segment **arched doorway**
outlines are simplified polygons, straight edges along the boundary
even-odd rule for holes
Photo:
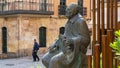
[[[39,39],[40,47],[46,47],[46,27],[40,27],[39,30]]]
[[[7,28],[6,27],[2,27],[2,53],[7,53]]]

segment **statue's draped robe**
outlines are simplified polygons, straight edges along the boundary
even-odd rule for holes
[[[58,40],[57,43],[58,41],[57,45],[60,47],[61,47],[59,51],[51,53],[47,53],[43,58],[43,62],[45,65],[46,66],[49,68],[87,68],[87,60],[86,53],[88,44],[89,46],[90,40],[90,36],[89,31],[87,25],[85,21],[81,16],[82,15],[77,14],[77,15],[72,18],[73,19],[68,20],[65,26],[65,31],[64,35],[66,38],[67,39],[72,39],[74,48],[73,52],[71,52],[71,54],[64,53],[61,49],[62,48]],[[69,57],[69,60],[67,56],[71,56],[72,53],[72,57]],[[45,60],[46,58],[46,62]],[[64,47],[64,44],[63,45]]]

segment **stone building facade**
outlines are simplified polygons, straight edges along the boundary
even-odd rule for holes
[[[33,46],[33,39],[37,39],[37,40],[42,46],[39,51],[42,52],[46,52],[48,49],[53,43],[56,38],[57,40],[57,38],[59,34],[64,32],[64,26],[67,20],[65,16],[66,15],[63,15],[59,14],[60,9],[59,7],[62,2],[65,7],[66,6],[72,2],[78,3],[78,0],[7,0],[2,1],[0,1],[0,29],[1,27],[0,34],[0,53],[1,55],[6,54],[11,54],[11,53],[17,56],[27,55],[31,55]],[[90,4],[90,2],[89,0],[83,0],[85,1],[89,1],[85,6],[85,2],[83,5],[88,8],[87,11],[87,15],[84,17],[86,18],[90,18],[90,7],[88,4]],[[65,1],[65,6],[64,3],[64,1]]]

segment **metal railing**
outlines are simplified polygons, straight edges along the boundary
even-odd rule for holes
[[[67,6],[65,5],[59,5],[58,8],[59,15],[65,15],[65,11]],[[87,16],[87,8],[85,7],[81,8],[80,9],[80,14],[83,16]]]
[[[41,3],[39,2],[35,2],[21,1],[15,1],[13,2],[0,2],[0,14],[45,14],[49,15],[53,14],[53,3],[43,3],[45,2]]]

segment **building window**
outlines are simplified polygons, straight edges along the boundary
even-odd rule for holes
[[[46,27],[40,27],[39,30],[39,41],[40,47],[46,47]]]
[[[83,10],[83,16],[87,16],[87,7],[84,7]]]
[[[60,0],[60,5],[66,5],[66,0]]]
[[[2,1],[0,1],[0,11],[2,11],[2,5],[3,5]]]
[[[3,11],[4,10],[4,6],[6,1],[2,0],[0,0],[0,11]]]
[[[65,15],[66,4],[66,0],[60,0],[59,10],[58,8],[59,12],[60,15]]]
[[[61,27],[60,30],[59,34],[60,32],[60,34],[64,34],[65,28],[66,27]]]
[[[6,27],[2,27],[2,53],[7,53],[7,28]]]
[[[78,5],[80,8],[80,14],[83,15],[84,15],[83,12],[84,12],[83,9],[83,0],[78,0]]]

